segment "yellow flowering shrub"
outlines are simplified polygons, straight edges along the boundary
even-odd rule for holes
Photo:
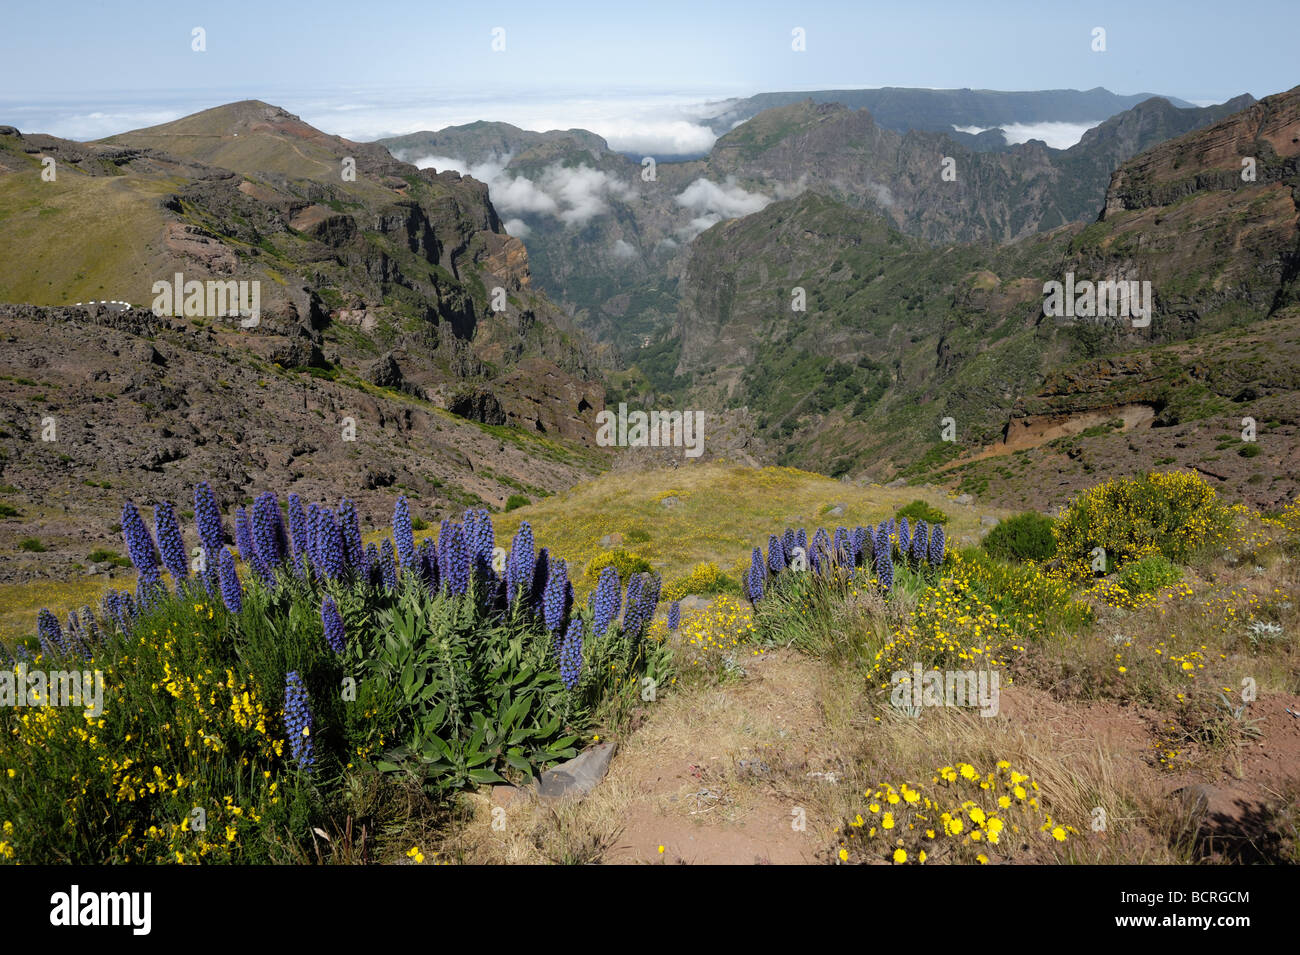
[[[103,710],[97,715],[83,707],[23,706],[0,711],[0,765],[8,778],[0,793],[0,814],[16,827],[0,856],[9,861],[62,859],[104,862],[171,863],[248,861],[244,852],[252,848],[254,860],[264,857],[262,824],[285,810],[278,780],[285,750],[278,720],[251,674],[207,663],[197,632],[184,631],[179,620],[152,630],[104,661],[82,661],[86,669],[103,671]],[[206,603],[199,602],[189,623],[206,615]],[[43,665],[39,654],[29,668]]]
[[[983,600],[972,583],[969,564],[957,558],[946,565],[940,578],[920,595],[910,623],[897,628],[889,641],[878,650],[866,674],[869,682],[888,690],[892,672],[909,670],[916,661],[928,668],[991,669],[1005,666],[1010,654],[1024,649],[1008,619]]]
[[[677,632],[679,658],[683,664],[682,669],[694,670],[716,676],[739,667],[742,656],[758,656],[765,652],[763,648],[751,646],[755,636],[756,628],[749,606],[729,595],[722,595],[715,599],[708,608],[684,617]]]
[[[1285,507],[1276,515],[1266,519],[1266,522],[1280,529],[1283,537],[1285,546],[1292,551],[1300,550],[1300,497]]]
[[[710,595],[720,593],[734,593],[738,591],[738,585],[735,579],[724,574],[714,562],[706,562],[695,565],[689,575],[666,584],[660,600],[669,602],[677,600],[689,595]]]
[[[1094,548],[1103,548],[1110,567],[1157,554],[1184,564],[1200,550],[1228,545],[1236,511],[1220,502],[1216,493],[1198,474],[1186,472],[1152,472],[1142,477],[1112,479],[1078,495],[1054,527],[1058,553],[1072,574],[1085,577],[1091,573]]]
[[[585,576],[589,584],[594,585],[599,579],[602,570],[608,566],[613,566],[618,573],[620,582],[625,585],[632,575],[652,570],[650,563],[643,557],[635,553],[619,548],[614,548],[593,558],[586,567]]]

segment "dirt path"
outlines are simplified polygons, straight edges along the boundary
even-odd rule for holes
[[[825,826],[782,781],[792,776],[817,781],[809,773],[832,772],[835,758],[819,699],[822,666],[791,651],[778,651],[746,661],[747,675],[742,681],[722,687],[673,695],[656,704],[646,722],[629,739],[616,758],[604,785],[622,801],[623,830],[602,861],[607,863],[768,864],[814,863],[827,845]]]
[[[1123,420],[1123,427],[1117,430],[1121,433],[1148,425],[1155,418],[1155,411],[1150,405],[1132,404],[1107,408],[1066,416],[1037,416],[1011,421],[1011,429],[1002,442],[986,447],[979,451],[954,459],[937,469],[942,472],[983,459],[1008,455],[1042,446],[1058,438],[1072,436],[1117,418]]]

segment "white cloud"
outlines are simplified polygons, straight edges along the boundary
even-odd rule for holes
[[[697,214],[686,226],[677,229],[678,233],[686,241],[725,219],[742,217],[759,211],[775,200],[765,195],[750,192],[737,185],[730,176],[725,183],[720,185],[704,178],[698,178],[689,185],[675,199],[677,204]]]
[[[420,169],[433,168],[437,173],[449,170],[455,171],[463,175],[471,175],[469,164],[456,158],[432,155],[428,155],[414,159],[413,164]],[[405,159],[404,155],[398,155],[394,158]]]
[[[568,225],[580,226],[609,211],[608,198],[626,199],[634,198],[636,192],[627,184],[605,172],[585,165],[565,167],[558,163],[547,166],[537,180],[512,174],[506,170],[510,157],[504,156],[473,165],[452,157],[428,155],[413,160],[418,168],[452,169],[488,184],[490,198],[498,213],[527,228],[521,216],[549,215]]]
[[[619,152],[666,156],[701,155],[708,153],[717,137],[710,128],[682,119],[651,119],[643,120],[611,118],[599,121],[594,131],[606,139],[611,148]]]
[[[525,239],[531,234],[532,230],[522,219],[517,218],[513,218],[504,222],[504,227],[507,233],[515,238]]]
[[[688,241],[723,220],[723,216],[715,213],[694,218],[685,226],[676,230],[684,240]]]
[[[895,204],[895,200],[890,189],[886,185],[867,181],[866,186],[878,204],[885,208],[892,208]]]
[[[675,202],[692,211],[707,213],[716,213],[727,218],[741,217],[761,210],[774,200],[770,197],[756,193],[750,193],[738,185],[729,177],[725,184],[720,185],[704,178],[698,178],[677,196]]]
[[[803,193],[806,189],[806,185],[808,174],[801,175],[797,182],[790,184],[778,182],[774,184],[773,188],[777,198],[783,200],[795,197]]]
[[[707,154],[717,137],[702,121],[708,113],[698,96],[679,93],[619,93],[589,95],[441,96],[433,98],[424,93],[353,105],[340,105],[333,96],[283,105],[322,130],[360,141],[487,120],[505,122],[533,131],[579,128],[601,135],[613,150],[638,155],[674,156]]]
[[[252,95],[290,111],[324,132],[360,142],[483,120],[506,122],[530,130],[585,128],[605,138],[614,150],[638,155],[701,155],[708,152],[716,137],[702,121],[711,113],[710,104],[700,101],[704,93],[676,91],[615,91],[600,93],[515,91],[479,92],[417,89],[394,89],[381,92],[270,89],[261,87],[189,93],[95,93],[80,101],[53,94],[44,102],[31,102],[31,97],[9,98],[0,91],[0,115],[26,132],[42,132],[79,140],[97,138],[163,122]]]
[[[979,134],[989,128],[1001,128],[1008,143],[1013,145],[1026,142],[1031,139],[1043,140],[1050,148],[1065,149],[1078,143],[1087,130],[1100,124],[1102,120],[1092,122],[1081,123],[1063,122],[1050,122],[1015,124],[1007,124],[1000,127],[954,126],[956,131],[974,134]]]
[[[540,184],[546,195],[554,197],[556,204],[566,206],[557,216],[565,223],[571,225],[583,225],[591,219],[608,211],[609,207],[605,199],[610,196],[626,200],[632,198],[634,192],[629,186],[603,171],[583,165],[573,168],[555,164],[545,169]]]
[[[624,259],[630,259],[636,257],[637,252],[635,247],[622,239],[617,239],[612,248],[612,252],[615,258]]]

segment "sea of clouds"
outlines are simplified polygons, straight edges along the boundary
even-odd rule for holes
[[[954,126],[955,131],[973,134],[979,134],[991,128],[999,128],[1004,132],[1006,141],[1012,145],[1026,142],[1032,139],[1041,140],[1054,149],[1066,149],[1078,143],[1086,131],[1100,124],[1104,119],[1091,122],[1047,122],[1007,124],[998,127]]]
[[[414,158],[404,157],[420,169],[452,170],[487,183],[493,204],[503,218],[507,233],[525,239],[533,231],[527,220],[550,216],[566,226],[582,227],[597,216],[610,212],[610,200],[630,201],[638,196],[635,186],[584,164],[572,168],[553,163],[533,179],[508,170],[509,154],[474,164],[452,156],[425,155]],[[688,184],[673,200],[692,217],[677,232],[686,241],[720,221],[752,214],[765,208],[775,197],[745,190],[730,179],[719,184],[701,177]],[[632,258],[636,250],[621,239],[612,251],[618,258]],[[777,188],[778,198],[790,190]]]
[[[40,132],[75,140],[91,140],[177,119],[188,114],[243,99],[257,98],[281,107],[328,133],[360,141],[487,120],[509,123],[529,130],[584,128],[603,136],[614,150],[630,154],[675,157],[706,155],[717,137],[703,121],[725,107],[726,91],[681,92],[609,91],[600,95],[557,92],[535,93],[447,90],[349,91],[255,91],[230,89],[191,93],[154,94],[96,93],[93,101],[76,97],[52,97],[37,103],[6,98],[0,92],[0,123],[14,125],[25,132]]]

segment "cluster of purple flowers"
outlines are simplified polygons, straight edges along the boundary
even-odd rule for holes
[[[797,564],[821,575],[859,566],[869,568],[885,590],[893,586],[896,543],[898,558],[919,567],[926,562],[936,569],[944,561],[944,532],[941,524],[929,525],[923,518],[912,525],[905,515],[896,524],[893,518],[882,521],[876,529],[859,526],[852,529],[837,527],[831,535],[822,527],[815,531],[810,549],[806,529],[786,529],[782,535],[770,535],[765,559],[758,547],[753,548],[751,564],[743,579],[745,595],[754,603],[761,599],[774,577]]]
[[[527,602],[533,586],[536,558],[534,540],[530,524],[525,520],[520,526],[512,542],[505,566],[507,599],[512,604],[521,599]]]
[[[307,691],[297,670],[286,673],[284,712],[285,725],[292,757],[299,767],[306,773],[310,773],[314,765],[314,752],[311,734],[313,727],[313,719],[310,709]]]
[[[662,579],[657,575],[646,573],[633,574],[629,582],[626,597],[624,615],[621,632],[625,639],[634,639],[642,634],[656,612],[662,584]]]
[[[168,501],[163,501],[155,506],[155,529],[162,562],[171,576],[178,595],[183,592],[189,569],[185,548],[172,503]]]
[[[394,548],[391,539],[385,538],[381,543],[379,564],[384,588],[390,592],[396,592],[398,583],[398,573]]]
[[[751,565],[744,577],[745,594],[752,604],[757,604],[764,594],[767,578],[767,566],[758,547],[754,547],[751,556]],[[814,552],[816,549],[816,544],[814,544]]]
[[[137,608],[130,594],[124,591],[110,590],[101,600],[101,612],[106,622],[114,623],[123,635],[129,634],[138,614]]]
[[[451,595],[461,595],[467,592],[470,584],[469,553],[462,525],[449,520],[443,520],[440,526],[437,551],[440,579]]]
[[[37,627],[39,640],[42,652],[47,657],[65,656],[69,651],[57,618],[48,609],[42,608],[39,613]]]
[[[769,538],[768,548],[767,567],[768,573],[775,575],[785,568],[786,564],[784,539],[772,534]]]
[[[474,591],[486,610],[501,617],[509,613],[531,613],[550,633],[566,687],[577,687],[582,672],[584,624],[573,611],[574,595],[567,562],[537,548],[528,522],[520,524],[500,573],[495,566],[495,529],[487,510],[466,510],[462,523],[444,519],[436,541],[427,537],[416,547],[409,506],[403,497],[395,504],[392,539],[385,537],[378,546],[363,543],[356,504],[344,497],[337,510],[289,494],[284,516],[275,493],[265,492],[235,513],[233,548],[228,547],[217,498],[208,482],[199,483],[194,493],[196,527],[199,538],[199,583],[233,615],[243,612],[247,596],[236,565],[235,550],[259,580],[273,589],[296,578],[335,582],[354,580],[396,592],[406,575],[431,591],[458,596]],[[187,550],[174,506],[165,500],[154,508],[156,541],[131,501],[123,507],[122,528],[128,552],[139,574],[136,593],[110,592],[102,601],[102,620],[127,635],[139,616],[162,598],[161,572],[165,567],[181,596],[191,584]],[[592,597],[592,638],[603,638],[623,610],[619,637],[633,641],[644,634],[658,607],[663,579],[647,572],[631,575],[624,598],[616,568],[605,567]],[[100,627],[89,607],[70,615],[65,629],[48,609],[40,611],[38,635],[45,654],[87,653],[101,638]],[[311,717],[305,688],[296,670],[286,675],[285,715],[295,760],[306,771],[312,768]],[[336,654],[346,653],[347,637],[336,589],[321,598],[320,613],[326,645]],[[770,546],[773,573],[785,566],[784,544],[773,536]],[[680,624],[680,604],[673,604],[668,615],[672,629]],[[755,548],[756,573],[767,577],[761,551]]]
[[[140,580],[147,583],[150,588],[160,582],[160,560],[156,546],[134,503],[127,501],[123,508],[121,520],[121,525],[129,557],[138,572]]]
[[[412,522],[405,496],[399,496],[395,504],[392,525],[397,555],[404,569],[412,568],[414,564],[415,552]]]
[[[220,590],[224,604],[230,613],[237,614],[241,612],[243,600],[243,590],[237,572],[234,560],[227,548],[223,547],[219,550],[218,563],[218,573]]]
[[[601,570],[592,598],[593,620],[593,633],[596,638],[603,637],[612,621],[618,616],[621,604],[620,583],[617,571],[613,566],[607,566]]]
[[[85,605],[78,611],[69,611],[65,624],[61,626],[54,614],[45,607],[38,612],[37,633],[41,654],[46,657],[72,656],[88,659],[93,655],[94,647],[102,641],[104,634],[90,607]],[[130,595],[124,592],[111,591],[103,598],[101,609],[107,626],[118,626],[124,634],[129,632],[131,623],[135,616],[135,608]],[[26,647],[20,645],[18,649],[21,658],[31,659]],[[0,657],[7,660],[14,658],[4,650]]]
[[[575,616],[571,621],[560,646],[559,655],[561,677],[566,689],[574,690],[580,681],[583,657],[582,624],[581,618]]]
[[[542,602],[542,613],[546,629],[554,634],[559,632],[572,599],[572,588],[568,581],[567,564],[562,558],[552,561],[548,559],[549,571],[543,591]]]
[[[909,555],[910,561],[915,565],[919,565],[928,558],[928,523],[923,519],[919,519],[914,530]]]
[[[210,579],[215,570],[218,552],[224,544],[225,534],[218,506],[213,492],[208,482],[201,482],[196,486],[194,495],[195,511],[195,519],[200,539],[205,555],[205,565]]]
[[[321,615],[326,643],[337,654],[342,655],[346,649],[346,641],[343,621],[339,610],[333,597],[326,595],[323,599],[321,609]]]
[[[929,563],[936,568],[945,560],[945,533],[942,525],[936,525],[932,531],[929,546]]]

